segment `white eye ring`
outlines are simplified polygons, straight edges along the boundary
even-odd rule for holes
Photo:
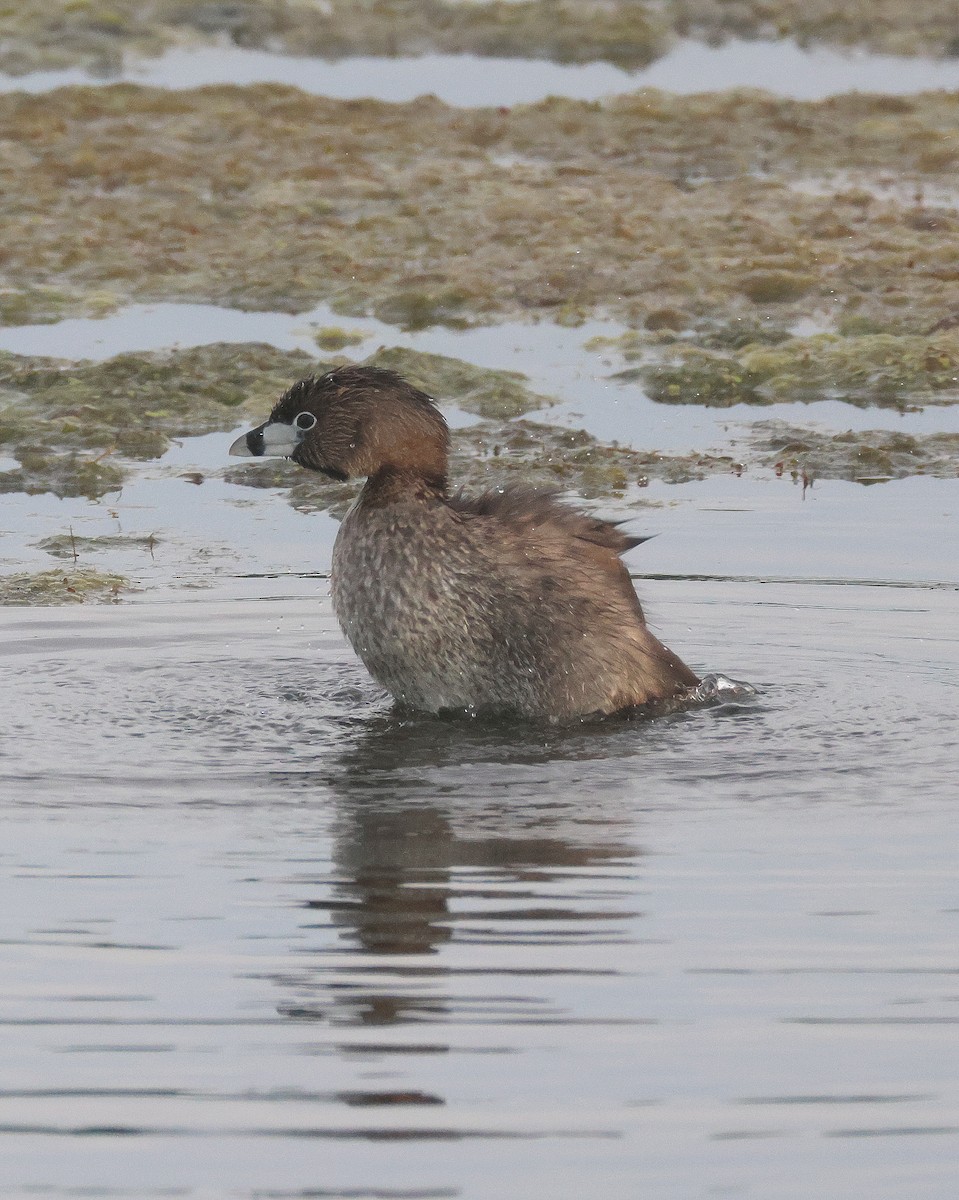
[[[295,418],[293,424],[297,431],[304,433],[312,429],[317,423],[317,419],[314,414],[307,412],[301,412]]]

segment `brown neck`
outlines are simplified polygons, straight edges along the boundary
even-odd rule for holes
[[[368,478],[361,494],[361,500],[364,506],[381,506],[409,500],[430,503],[445,499],[447,491],[447,482],[445,476],[437,476],[406,468],[399,468],[386,465]]]

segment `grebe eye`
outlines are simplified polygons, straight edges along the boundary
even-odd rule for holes
[[[302,432],[310,431],[316,425],[317,421],[316,416],[308,412],[301,412],[296,417],[293,423],[296,429]]]

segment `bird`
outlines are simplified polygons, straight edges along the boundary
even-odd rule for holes
[[[433,398],[389,369],[350,364],[295,382],[276,403],[267,421],[234,440],[230,455],[280,456],[339,481],[365,477],[365,484],[340,526],[332,555],[331,591],[334,610],[344,634],[374,679],[404,708],[430,713],[463,712],[475,716],[498,714],[556,724],[650,707],[688,695],[700,682],[698,676],[651,632],[621,555],[645,539],[628,536],[616,524],[590,516],[564,502],[556,491],[509,484],[472,496],[449,490],[449,429]]]

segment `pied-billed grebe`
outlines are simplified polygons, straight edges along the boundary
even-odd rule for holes
[[[388,370],[346,365],[294,385],[275,406],[267,422],[237,439],[229,450],[234,455],[280,455],[339,480],[365,475],[367,482],[341,525],[333,551],[332,598],[342,629],[373,676],[403,705],[431,712],[452,709],[507,712],[554,721],[618,711],[681,695],[700,683],[696,675],[649,631],[621,554],[638,543],[610,523],[580,514],[548,493],[511,485],[470,498],[447,492],[448,429],[431,398]]]

